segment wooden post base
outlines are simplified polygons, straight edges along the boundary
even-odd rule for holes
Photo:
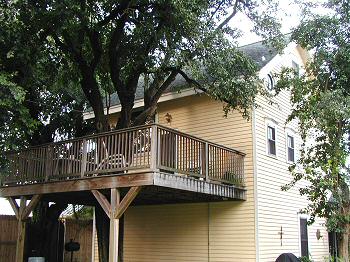
[[[107,215],[110,219],[109,246],[109,262],[118,262],[118,256],[119,242],[118,244],[119,236],[119,221],[121,217],[134,199],[140,191],[142,187],[131,187],[128,192],[120,202],[120,190],[116,188],[111,188],[111,198],[110,203],[107,199],[100,191],[96,190],[92,190],[92,193]]]
[[[21,195],[20,202],[20,206],[18,206],[16,200],[13,198],[8,198],[8,200],[18,220],[18,232],[17,236],[16,255],[16,262],[24,262],[24,249],[25,241],[26,225],[26,221],[28,218],[30,214],[39,201],[41,197],[41,195],[34,195],[30,201],[28,205],[27,205],[26,201],[27,201],[26,197],[22,196]]]

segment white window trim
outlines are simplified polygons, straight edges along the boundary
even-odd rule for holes
[[[300,137],[297,131],[291,127],[287,126],[284,127],[285,131],[285,141],[286,159],[286,163],[291,164],[296,164],[299,157],[299,152],[300,146],[298,140],[299,142]],[[288,161],[288,135],[294,137],[294,162]]]
[[[265,137],[266,151],[266,155],[272,158],[277,159],[278,159],[278,123],[274,120],[270,118],[266,118],[265,129]],[[271,154],[269,153],[268,140],[268,127],[271,127],[275,129],[275,141],[276,155]]]
[[[299,253],[299,257],[301,257],[301,240],[300,223],[300,219],[307,219],[308,222],[310,218],[311,217],[307,214],[301,213],[296,213],[298,214],[297,217],[298,233],[298,237]],[[310,228],[307,224],[308,245],[308,253],[310,254],[311,247],[310,234]]]
[[[263,79],[264,83],[263,82],[264,86],[264,87],[270,94],[274,94],[275,92],[275,88],[276,80],[273,74],[273,72],[268,72],[264,77]],[[271,81],[272,86],[270,90],[268,87],[268,83]]]
[[[286,129],[285,134],[285,144],[286,158],[286,162],[289,164],[295,164],[297,160],[296,157],[296,133],[294,131]],[[293,137],[294,143],[294,161],[289,161],[288,156],[288,136],[289,136]]]

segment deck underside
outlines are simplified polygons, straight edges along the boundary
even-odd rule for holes
[[[191,177],[159,172],[144,172],[146,173],[123,174],[93,177],[73,180],[21,185],[13,185],[0,188],[0,197],[12,197],[29,196],[38,194],[43,195],[43,198],[49,201],[89,205],[94,205],[96,201],[90,190],[97,189],[103,191],[108,195],[109,189],[114,188],[119,188],[122,195],[126,193],[129,187],[140,186],[144,187],[134,201],[132,205],[177,203],[200,202],[218,201],[229,200],[245,200],[245,189],[229,185],[209,182],[196,178]]]

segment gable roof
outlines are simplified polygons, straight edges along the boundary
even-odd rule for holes
[[[253,43],[249,44],[239,47],[239,50],[246,54],[249,57],[257,64],[259,70],[262,68],[274,58],[278,53],[278,52],[275,48],[271,47],[268,46],[263,43],[263,41]]]

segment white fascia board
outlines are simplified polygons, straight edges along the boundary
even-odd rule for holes
[[[187,88],[189,89],[185,89],[178,92],[171,92],[163,94],[160,98],[158,102],[159,103],[184,97],[189,96],[200,93],[204,92],[200,90],[196,90],[192,88]],[[117,113],[121,111],[121,105],[119,104],[120,105],[115,105],[110,107],[109,110],[109,114],[112,114]],[[89,111],[91,112],[87,112],[83,113],[83,119],[86,120],[94,118],[94,111]],[[133,109],[134,108],[139,108],[144,106],[144,102],[143,98],[135,101]],[[106,115],[107,111],[107,108],[104,109]]]

